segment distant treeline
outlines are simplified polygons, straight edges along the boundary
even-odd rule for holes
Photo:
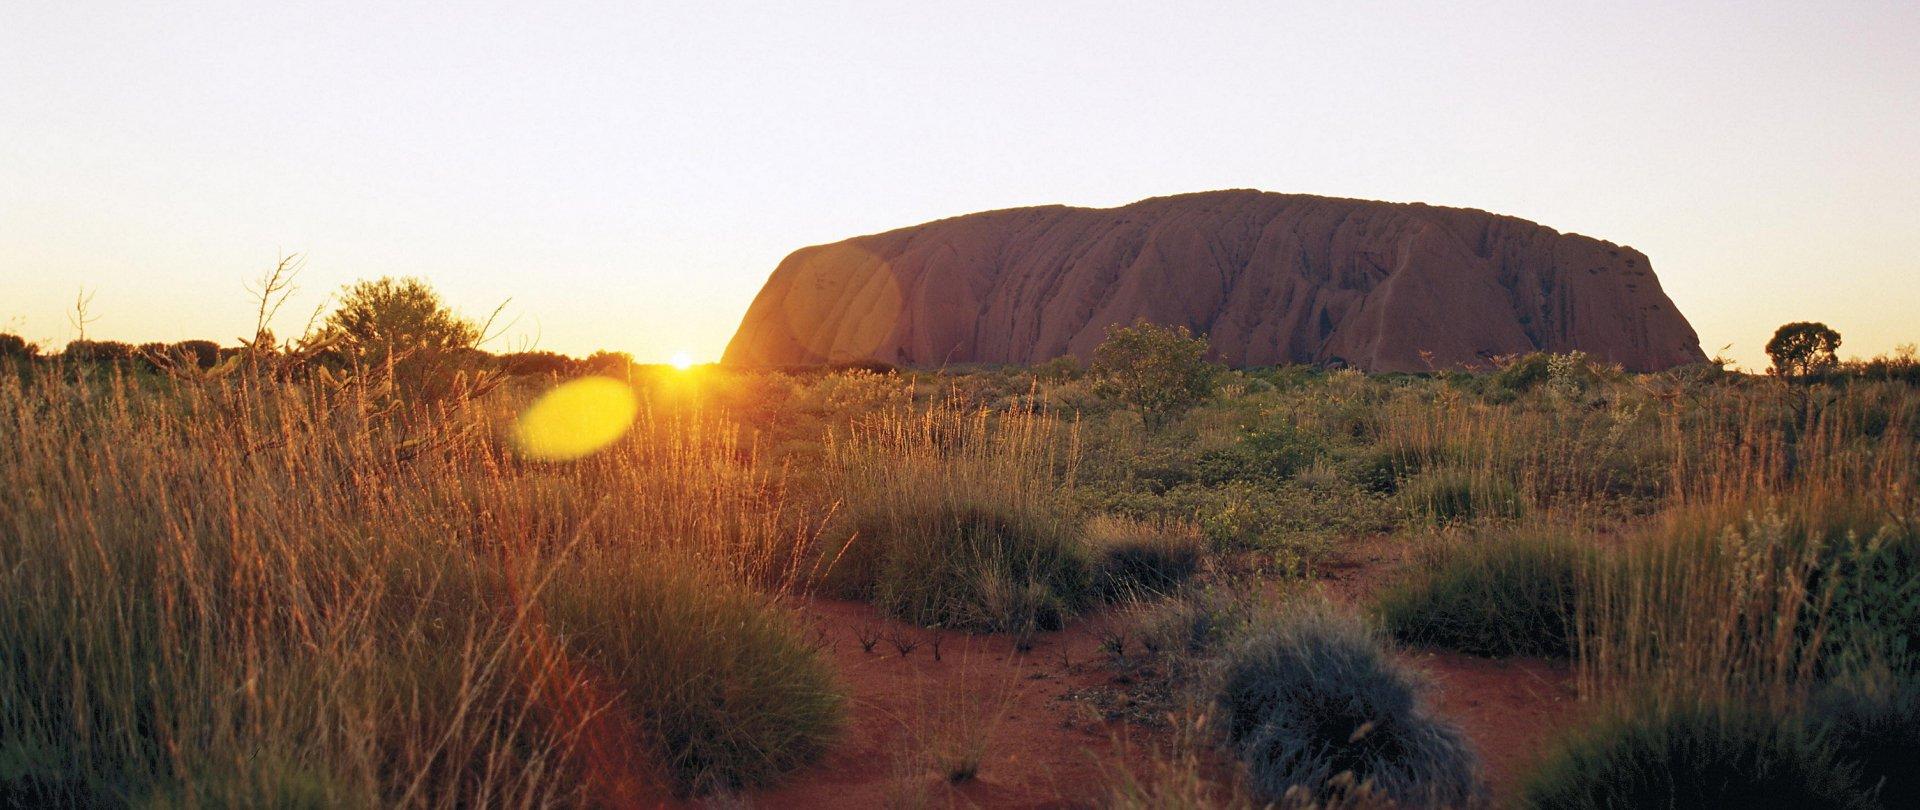
[[[253,350],[246,346],[222,346],[210,340],[189,340],[170,343],[154,342],[135,344],[121,341],[74,340],[58,353],[43,353],[39,346],[16,335],[0,333],[0,360],[19,360],[56,363],[63,362],[156,371],[187,366],[210,369],[231,358]],[[623,374],[637,365],[627,352],[598,351],[582,359],[551,351],[526,351],[495,353],[476,348],[447,349],[466,367],[515,375],[545,375],[574,376],[586,374]]]
[[[222,346],[208,339],[134,344],[122,341],[72,340],[61,352],[49,353],[18,335],[0,333],[0,361],[13,360],[55,363],[74,363],[151,371],[193,367],[207,369],[252,350],[245,345]],[[583,358],[542,350],[496,353],[473,347],[445,349],[456,366],[516,376],[550,376],[569,377],[593,374],[624,376],[635,370],[665,365],[637,363],[627,352],[597,351]],[[1799,382],[1858,380],[1900,382],[1920,386],[1920,361],[1908,346],[1900,351],[1867,359],[1836,361],[1796,376]],[[1511,359],[1489,375],[1501,383],[1522,391],[1548,376],[1547,362],[1557,355],[1538,353]],[[904,370],[881,360],[866,360],[808,366],[790,366],[764,369],[773,373],[800,374],[857,370],[885,374]],[[1081,376],[1085,369],[1070,356],[1033,366],[1034,371],[1050,379],[1072,379]],[[987,370],[971,366],[946,370],[957,374]],[[1704,371],[1711,372],[1717,364],[1706,364]]]

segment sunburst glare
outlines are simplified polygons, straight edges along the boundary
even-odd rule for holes
[[[586,377],[565,383],[545,393],[523,412],[514,425],[513,436],[516,445],[523,454],[538,459],[560,461],[576,459],[592,454],[620,438],[631,426],[638,412],[638,400],[630,385],[604,377]]]

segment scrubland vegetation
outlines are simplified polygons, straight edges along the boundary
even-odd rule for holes
[[[1188,336],[1160,332],[1102,354],[1101,365],[907,372],[883,368],[673,371],[608,356],[586,361],[477,353],[478,327],[438,343],[381,344],[382,328],[221,349],[40,353],[0,343],[0,805],[333,806],[607,805],[751,790],[799,776],[838,739],[850,694],[796,611],[811,599],[855,599],[916,626],[1030,639],[1092,614],[1115,622],[1109,665],[1149,702],[1169,744],[1148,768],[1117,773],[1097,802],[1117,806],[1430,806],[1487,802],[1471,743],[1430,704],[1431,686],[1400,654],[1409,646],[1568,661],[1591,723],[1568,731],[1510,801],[1541,807],[1681,806],[1791,795],[1811,806],[1894,807],[1911,803],[1920,668],[1920,399],[1911,355],[1760,378],[1706,366],[1630,376],[1575,355],[1514,358],[1497,371],[1391,375],[1299,368],[1206,372],[1200,397]],[[607,447],[563,458],[528,451],[521,422],[538,397],[584,373],[617,379],[635,414]],[[1317,574],[1360,541],[1405,549],[1407,564],[1354,605],[1315,595]],[[1152,376],[1122,380],[1143,356]]]

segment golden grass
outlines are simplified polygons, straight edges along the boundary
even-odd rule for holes
[[[631,436],[602,454],[564,466],[518,460],[500,442],[513,402],[453,403],[422,410],[377,406],[358,389],[239,376],[206,384],[144,380],[77,381],[52,372],[0,376],[0,543],[0,741],[9,801],[443,806],[572,804],[770,778],[802,761],[834,731],[838,697],[813,649],[793,638],[778,602],[813,556],[813,536],[731,425],[707,415],[643,413]],[[685,691],[688,679],[730,693],[699,702]],[[637,608],[672,596],[666,617]]]

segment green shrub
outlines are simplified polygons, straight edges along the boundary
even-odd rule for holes
[[[1832,598],[1825,606],[1825,624],[1821,655],[1824,670],[1841,671],[1881,662],[1910,677],[1920,677],[1920,533],[1886,524],[1871,532],[1839,524],[1813,529],[1827,533],[1819,566],[1814,571],[1808,592],[1820,595],[1830,586]],[[1810,603],[1806,609],[1809,627],[1820,606]]]
[[[1576,589],[1585,552],[1577,543],[1557,536],[1516,534],[1465,543],[1449,548],[1435,565],[1413,565],[1411,577],[1389,589],[1380,598],[1378,610],[1388,631],[1402,641],[1443,647],[1482,656],[1538,655],[1563,657],[1571,654],[1575,643],[1574,623]]]
[[[766,597],[704,573],[693,564],[665,557],[589,552],[559,576],[565,587],[545,590],[540,601],[563,646],[614,686],[618,710],[636,716],[647,738],[633,742],[658,752],[683,791],[701,791],[763,784],[813,759],[832,740],[842,722],[843,698],[826,662]]]
[[[1411,479],[1426,470],[1460,462],[1463,453],[1447,445],[1411,446],[1403,444],[1370,444],[1348,449],[1338,457],[1337,467],[1345,478],[1372,494],[1394,495]]]
[[[1476,758],[1459,730],[1430,714],[1423,704],[1421,679],[1393,661],[1379,637],[1355,618],[1320,607],[1296,609],[1257,629],[1227,659],[1217,701],[1228,743],[1246,766],[1253,789],[1262,799],[1278,801],[1295,788],[1317,798],[1329,794],[1338,777],[1365,784],[1408,806],[1462,805],[1477,800],[1483,792],[1474,777]]]
[[[135,347],[129,343],[117,341],[75,340],[69,342],[64,348],[60,356],[67,361],[106,365],[127,364],[135,358],[136,352]]]
[[[1281,423],[1277,425],[1244,429],[1236,445],[1228,449],[1211,451],[1201,454],[1194,464],[1193,479],[1209,485],[1217,485],[1232,481],[1276,483],[1289,479],[1312,464],[1323,452],[1322,444],[1317,438],[1289,424]]]
[[[1408,511],[1439,523],[1462,522],[1482,517],[1517,518],[1524,512],[1521,495],[1511,483],[1493,474],[1454,467],[1448,467],[1427,471],[1407,482],[1399,494]]]
[[[1819,736],[1797,723],[1744,706],[1686,706],[1677,708],[1626,710],[1571,737],[1528,778],[1523,789],[1523,804],[1536,808],[1741,807],[1864,808],[1873,806],[1855,773],[1836,760]]]
[[[1526,392],[1548,381],[1550,377],[1549,360],[1551,354],[1535,352],[1514,359],[1491,376],[1492,383],[1496,386],[1511,392]]]

